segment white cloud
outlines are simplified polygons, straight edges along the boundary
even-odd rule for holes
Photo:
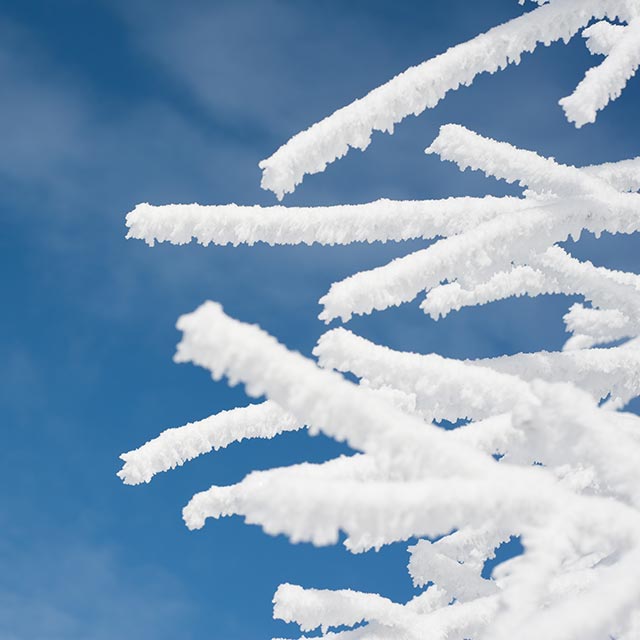
[[[172,640],[183,635],[181,630],[190,611],[186,596],[180,584],[167,572],[157,568],[125,565],[113,550],[74,539],[48,540],[45,536],[46,544],[25,548],[16,544],[7,549],[8,543],[4,543],[3,577],[0,581],[0,636],[6,640],[112,640],[116,638],[148,638]],[[26,539],[32,540],[33,533],[24,532]]]

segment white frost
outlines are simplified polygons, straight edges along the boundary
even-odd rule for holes
[[[569,336],[561,351],[542,351],[471,360],[396,351],[338,327],[321,336],[314,351],[317,361],[290,351],[259,328],[233,320],[213,301],[178,319],[183,335],[174,360],[207,368],[214,379],[244,384],[247,395],[267,400],[165,431],[139,448],[122,455],[121,479],[128,485],[149,482],[154,475],[245,438],[272,438],[283,432],[304,428],[347,443],[353,452],[325,462],[254,471],[232,486],[213,486],[195,494],[182,511],[189,529],[203,528],[208,518],[239,516],[270,534],[317,545],[336,544],[343,533],[346,550],[357,553],[410,539],[408,569],[415,587],[428,587],[406,603],[347,589],[331,591],[281,584],[274,597],[274,616],[329,640],[602,640],[638,640],[640,623],[640,417],[620,410],[640,394],[640,275],[613,270],[570,255],[561,243],[586,231],[597,235],[640,232],[640,157],[577,168],[452,124],[444,126],[426,152],[523,188],[521,196],[411,201],[380,200],[366,204],[306,207],[177,204],[162,206],[141,203],[127,215],[128,237],[156,242],[216,244],[339,244],[413,240],[434,241],[390,263],[333,283],[321,302],[324,321],[383,310],[424,296],[420,308],[435,321],[456,310],[517,296],[576,295],[563,319]],[[353,147],[365,149],[373,131],[392,131],[396,122],[436,105],[449,91],[472,82],[478,73],[498,71],[541,44],[568,39],[581,30],[590,53],[606,56],[562,103],[568,118],[581,127],[619,95],[640,62],[640,0],[535,0],[529,12],[407,71],[292,139],[263,163],[263,185],[280,197]],[[518,537],[525,551],[484,575],[485,564],[511,537]]]

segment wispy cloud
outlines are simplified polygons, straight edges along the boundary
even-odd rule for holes
[[[281,138],[292,133],[292,126],[305,126],[314,115],[320,117],[325,109],[342,106],[336,99],[349,100],[357,97],[361,79],[361,61],[348,54],[354,48],[365,49],[370,43],[375,28],[367,18],[345,11],[341,21],[328,21],[323,7],[310,2],[303,5],[275,0],[251,0],[241,3],[232,1],[183,3],[166,0],[160,3],[139,0],[118,4],[130,27],[132,42],[165,69],[179,87],[201,103],[212,117],[222,117],[229,123],[251,123],[254,128]],[[383,50],[386,45],[381,40],[376,45]],[[328,36],[332,46],[325,46]]]
[[[0,636],[7,640],[110,640],[114,638],[167,639],[192,637],[184,633],[185,623],[191,611],[186,594],[177,580],[158,567],[129,566],[110,548],[91,544],[78,539],[53,539],[47,537],[38,544],[2,544],[3,569],[0,581]],[[34,532],[23,532],[23,539],[32,540]]]

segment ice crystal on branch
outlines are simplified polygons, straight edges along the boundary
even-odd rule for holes
[[[477,360],[452,360],[438,355],[398,352],[337,327],[322,335],[311,359],[290,351],[260,329],[229,318],[218,304],[209,301],[177,322],[183,335],[174,359],[206,368],[214,378],[244,384],[248,395],[269,400],[168,430],[136,450],[122,455],[121,480],[130,485],[144,482],[195,457],[246,438],[273,438],[282,432],[305,428],[347,443],[357,453],[329,461],[254,472],[235,485],[209,488],[195,495],[182,512],[188,528],[201,528],[208,519],[237,514],[270,533],[320,545],[336,544],[342,531],[347,549],[355,553],[417,538],[409,548],[409,574],[416,588],[428,587],[407,603],[395,603],[376,594],[347,590],[325,591],[284,584],[275,593],[274,616],[334,639],[557,640],[638,640],[640,632],[640,417],[621,411],[640,391],[640,276],[596,266],[572,256],[558,244],[586,231],[631,234],[640,230],[640,159],[577,168],[483,136],[457,124],[444,125],[426,153],[523,187],[521,196],[412,201],[379,200],[365,204],[310,208],[139,204],[127,217],[128,237],[154,242],[218,244],[317,244],[435,239],[431,246],[333,284],[321,301],[324,321],[386,309],[422,296],[421,309],[435,321],[456,310],[514,296],[554,294],[581,296],[563,318],[570,336],[562,352],[540,352]],[[640,62],[640,2],[636,0],[549,0],[525,14],[408,71],[293,138],[263,163],[263,185],[280,196],[354,147],[366,148],[374,130],[391,131],[406,115],[419,113],[483,71],[495,72],[538,45],[568,39],[581,30],[590,53],[606,56],[561,103],[569,120],[581,127],[619,95]],[[502,564],[488,580],[482,570],[499,545],[517,535],[526,552]],[[437,426],[442,419],[466,424],[448,432]]]

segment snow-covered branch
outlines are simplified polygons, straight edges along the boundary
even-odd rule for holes
[[[532,200],[530,208],[520,208],[482,223],[470,231],[440,240],[429,247],[372,270],[359,273],[333,285],[320,302],[325,306],[320,318],[328,322],[337,317],[347,320],[354,314],[365,314],[411,301],[421,292],[435,288],[443,281],[469,282],[474,286],[481,285],[495,275],[531,261],[554,244],[579,235],[584,228],[596,234],[606,231],[614,233],[634,233],[640,224],[637,213],[640,202],[640,194],[619,192],[604,180],[573,167],[562,165],[531,152],[518,149],[508,144],[484,138],[458,125],[445,125],[429,150],[457,163],[462,169],[470,167],[509,181],[519,180],[521,184],[545,193],[545,200]],[[538,294],[545,291],[544,275],[539,275],[533,270],[516,270],[514,274],[515,282],[509,282],[502,276],[494,284],[508,296],[531,283]],[[544,259],[558,263],[557,252]],[[482,289],[479,296],[491,295]],[[560,266],[558,274],[562,275],[564,266]]]
[[[632,159],[590,166],[582,168],[582,171],[592,174],[604,180],[620,191],[640,191],[640,157]]]
[[[218,303],[207,302],[177,322],[183,334],[174,359],[206,368],[215,380],[225,377],[262,401],[166,431],[137,449],[121,455],[125,465],[118,474],[126,484],[138,484],[194,458],[247,438],[272,438],[283,432],[306,428],[350,445],[352,453],[325,462],[254,471],[232,486],[213,486],[194,495],[182,511],[188,528],[201,529],[209,518],[240,516],[271,534],[317,545],[336,544],[343,533],[345,547],[355,554],[410,540],[408,571],[416,588],[428,587],[406,603],[347,589],[329,591],[284,584],[275,592],[273,616],[335,640],[541,640],[638,639],[640,630],[640,486],[640,417],[619,410],[640,395],[640,276],[575,259],[561,244],[584,233],[635,233],[640,230],[640,158],[576,167],[482,136],[459,125],[444,125],[426,152],[524,188],[522,196],[410,201],[380,200],[364,204],[312,207],[140,204],[127,215],[128,237],[154,242],[215,244],[340,244],[413,240],[435,241],[392,262],[336,282],[320,300],[325,322],[386,309],[425,296],[420,308],[435,321],[456,310],[517,296],[577,295],[563,319],[571,335],[562,351],[519,353],[469,361],[393,350],[338,327],[321,336],[313,353],[317,361],[291,351],[259,328],[229,318]],[[568,118],[581,127],[618,96],[640,62],[640,2],[636,0],[533,0],[538,7],[406,72],[298,135],[263,162],[263,185],[282,198],[308,174],[318,172],[353,147],[365,149],[374,130],[389,131],[407,115],[420,113],[483,72],[496,72],[542,44],[568,39],[581,30],[590,53],[607,56],[562,103]],[[517,536],[525,551],[486,574],[486,564],[503,544]]]
[[[591,51],[606,54],[606,58],[600,65],[589,70],[572,95],[559,100],[568,119],[579,127],[595,121],[597,112],[605,108],[610,101],[618,98],[629,80],[635,75],[640,64],[640,18],[630,22],[628,26],[617,30],[614,35],[611,31],[605,36],[602,28],[596,32],[595,39],[593,30],[588,44]]]
[[[152,246],[156,241],[182,245],[194,239],[201,244],[233,245],[263,242],[271,245],[294,244],[349,244],[354,242],[399,241],[417,238],[427,239],[458,234],[498,215],[530,206],[524,199],[512,197],[497,198],[488,196],[483,198],[464,197],[425,201],[402,201],[382,200],[360,205],[343,205],[327,207],[270,207],[227,205],[200,206],[196,204],[154,206],[140,203],[127,217],[128,237],[143,240]]]
[[[376,395],[351,383],[335,372],[318,368],[316,364],[300,355],[289,351],[257,327],[237,322],[226,316],[219,304],[207,302],[194,312],[180,317],[177,327],[184,332],[175,356],[175,362],[192,362],[209,370],[215,380],[227,375],[232,385],[242,380],[249,395],[257,397],[263,394],[293,415],[300,424],[307,424],[312,431],[321,431],[337,440],[346,441],[352,448],[371,453],[404,457],[413,442],[430,443],[424,449],[422,463],[439,468],[448,464],[456,464],[460,470],[493,466],[487,458],[470,449],[449,443],[445,435],[436,427],[426,429],[423,422],[406,414]]]
[[[120,456],[125,463],[117,475],[127,484],[133,485],[150,481],[155,474],[175,468],[196,457],[227,446],[232,443],[252,438],[272,438],[282,432],[300,429],[302,426],[274,403],[268,401],[263,403],[221,412],[199,421],[176,428],[168,429],[152,440],[135,450],[125,453]]]
[[[532,52],[540,44],[548,45],[559,40],[567,41],[594,18],[631,20],[640,13],[637,2],[633,0],[554,0],[449,50],[400,74],[385,84],[295,136],[272,155],[259,164],[263,171],[262,187],[272,191],[281,199],[285,194],[293,191],[306,175],[323,171],[329,163],[345,155],[350,148],[364,149],[369,145],[373,131],[393,132],[394,125],[410,115],[418,115],[426,109],[435,107],[449,91],[471,84],[476,76],[484,72],[494,73],[512,63],[518,64],[523,53]],[[590,81],[589,88],[604,76],[605,85],[599,92],[619,90],[608,79],[612,74],[606,71]],[[619,56],[625,61],[636,52],[631,43]]]

